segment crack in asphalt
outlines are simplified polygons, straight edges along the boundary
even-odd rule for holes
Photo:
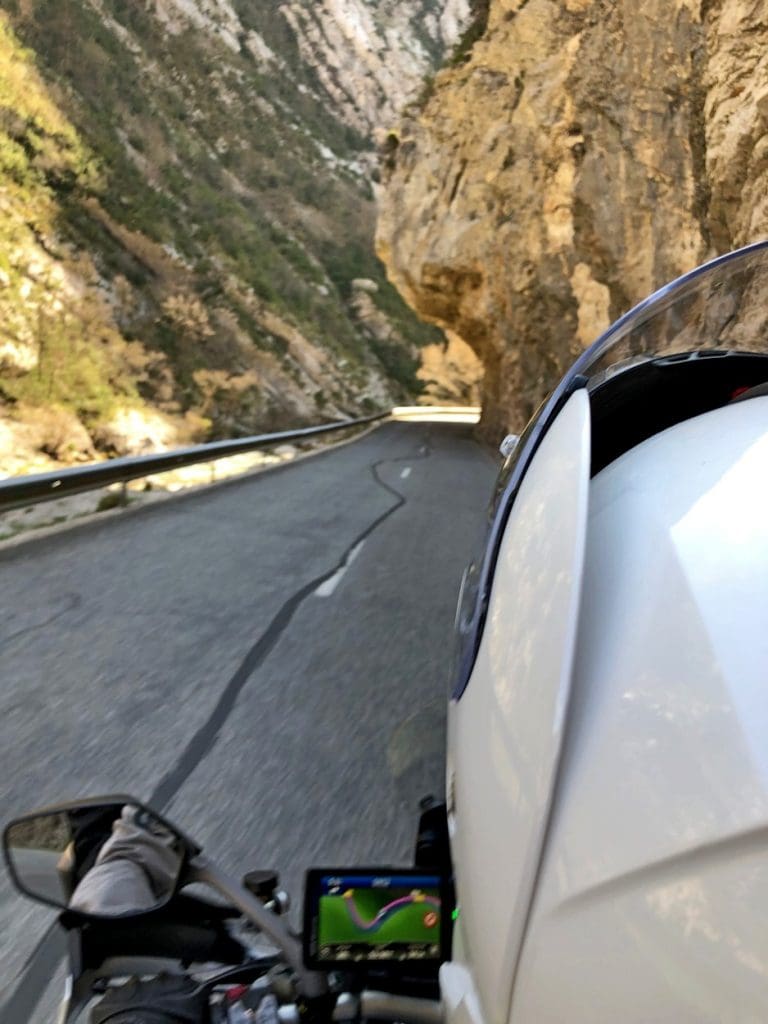
[[[379,468],[387,464],[428,458],[432,453],[430,431],[416,454],[380,459],[369,466],[374,482],[395,497],[395,502],[374,520],[349,544],[340,560],[331,568],[308,582],[285,601],[258,640],[254,643],[225,687],[208,719],[194,734],[174,766],[162,779],[147,802],[162,811],[173,798],[213,747],[243,688],[253,674],[265,661],[282,637],[298,609],[313,592],[347,563],[351,552],[364,541],[387,519],[407,503],[405,496],[381,478]],[[0,1009],[0,1024],[19,1024],[30,1019],[66,950],[66,939],[58,923],[54,922],[47,930],[17,975],[18,981],[14,990]],[[72,608],[68,608],[56,614],[55,619]],[[78,598],[73,608],[83,599],[79,595],[72,595]]]
[[[43,621],[20,629],[6,637],[0,640],[0,649],[6,647],[13,642],[21,637],[44,628],[50,625],[66,614],[74,610],[82,604],[83,600],[82,594],[71,592],[65,595],[65,605],[56,612]]]

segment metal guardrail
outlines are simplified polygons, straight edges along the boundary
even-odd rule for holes
[[[0,481],[0,512],[79,493],[118,482],[122,483],[196,463],[216,461],[216,459],[282,443],[363,425],[391,416],[388,411],[366,417],[288,431],[209,443],[151,455],[116,458],[104,462],[39,474],[8,478]]]

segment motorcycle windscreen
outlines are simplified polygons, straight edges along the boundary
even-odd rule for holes
[[[455,957],[469,965],[486,1024],[504,1024],[507,1019],[515,969],[539,863],[555,781],[569,694],[578,616],[586,530],[590,468],[590,407],[586,389],[573,393],[544,438],[523,481],[508,520],[499,553],[483,635],[471,679],[461,700],[450,705],[447,791],[459,913]]]

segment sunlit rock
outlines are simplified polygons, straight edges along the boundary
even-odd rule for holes
[[[613,320],[652,290],[709,257],[767,235],[768,228],[768,31],[761,6],[741,0],[702,5],[691,0],[650,0],[643,4],[602,0],[491,0],[487,27],[478,24],[477,40],[464,59],[438,73],[433,90],[390,137],[383,163],[386,178],[378,230],[378,248],[402,294],[424,316],[461,336],[485,362],[483,423],[488,434],[500,439],[509,429],[519,430],[577,353]]]

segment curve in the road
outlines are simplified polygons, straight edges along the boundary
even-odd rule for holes
[[[407,502],[405,496],[381,479],[378,470],[382,464],[428,457],[432,451],[427,443],[420,445],[418,454],[379,460],[369,466],[375,483],[395,497],[395,502],[372,522],[351,542],[340,560],[331,568],[308,582],[285,601],[262,634],[250,649],[224,689],[209,718],[192,737],[172,769],[163,777],[150,798],[149,803],[162,811],[173,798],[192,772],[212,748],[236,701],[247,680],[265,660],[281,638],[301,604],[320,586],[346,564],[353,549],[364,541],[386,520]],[[66,953],[65,937],[58,924],[54,922],[45,933],[21,971],[15,988],[0,1010],[0,1024],[17,1024],[29,1020],[43,994],[58,963]]]

